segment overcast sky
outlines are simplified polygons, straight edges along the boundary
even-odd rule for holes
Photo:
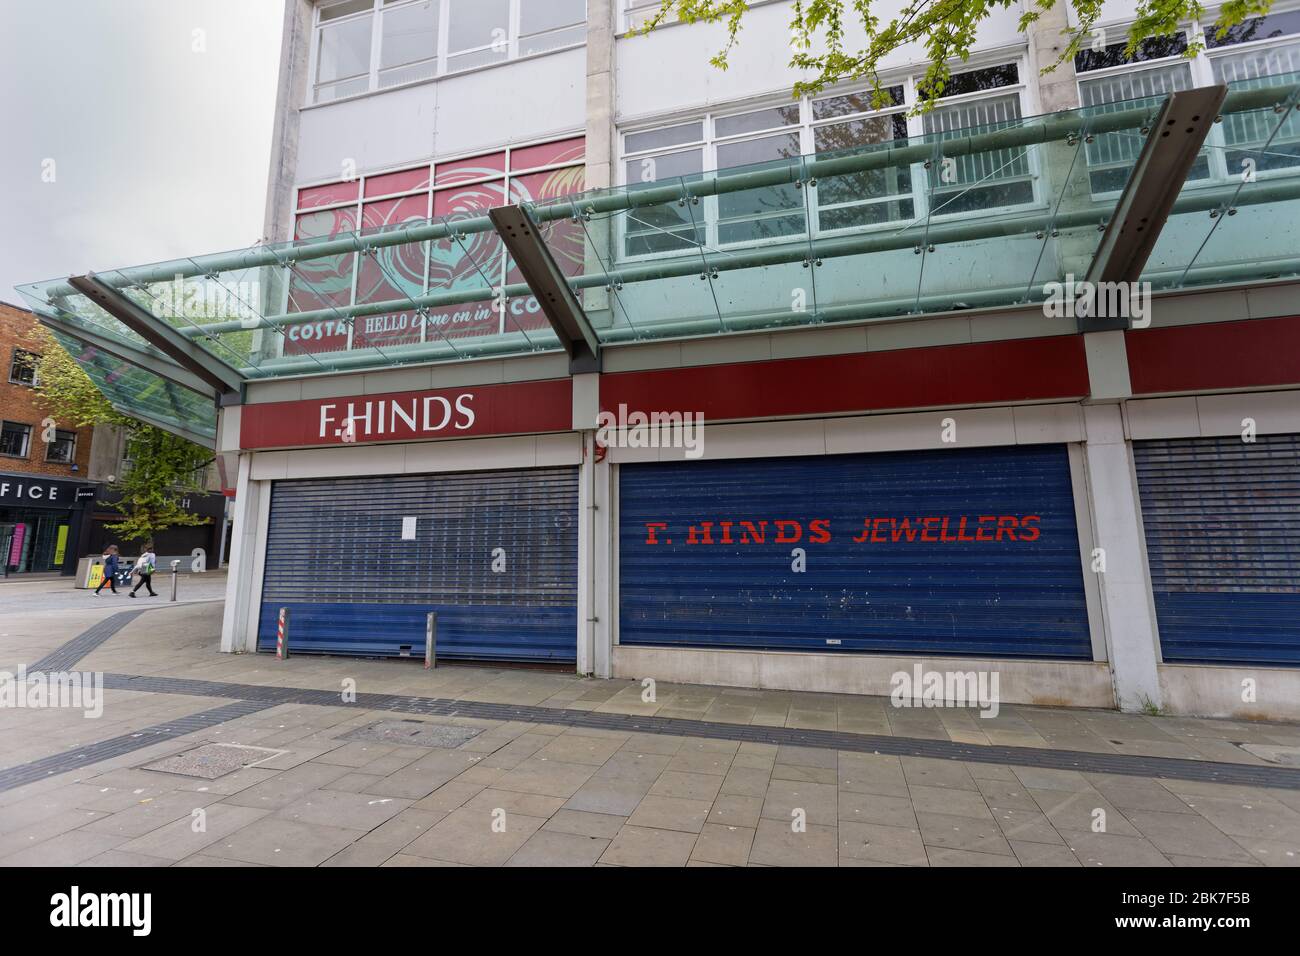
[[[246,246],[261,235],[280,46],[282,0],[0,0],[0,299],[24,306],[15,284]]]

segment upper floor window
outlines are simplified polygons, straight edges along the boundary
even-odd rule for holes
[[[31,426],[26,424],[6,421],[0,423],[0,455],[26,459],[29,453]]]
[[[883,102],[874,101],[869,92],[842,92],[735,112],[721,112],[651,128],[625,131],[622,138],[624,183],[632,185],[702,177],[712,170],[785,162],[803,155],[826,156],[844,150],[861,150],[911,137],[946,139],[970,127],[1016,123],[1022,115],[1023,88],[1020,63],[1010,62],[953,75],[932,111],[910,118],[907,107],[917,99],[919,77],[908,77],[886,89]],[[791,183],[725,193],[704,199],[699,205],[668,203],[640,208],[624,225],[623,252],[627,257],[689,251],[695,247],[784,240],[865,227],[907,224],[925,215],[955,215],[1036,202],[1035,183],[1029,150],[1017,147],[960,157],[945,176],[918,163],[819,177],[815,185]]]
[[[1249,19],[1218,37],[1211,22],[1192,21],[1176,35],[1145,40],[1132,57],[1126,55],[1124,42],[1082,51],[1075,57],[1082,106],[1102,112],[1152,103],[1170,93],[1213,84],[1260,85],[1295,81],[1292,75],[1300,71],[1300,8]],[[1274,135],[1275,119],[1271,112],[1255,111],[1228,115],[1213,127],[1188,177],[1190,181],[1219,182],[1241,175],[1243,162],[1251,163],[1256,173],[1300,168],[1300,123],[1292,113]],[[1141,149],[1141,140],[1107,137],[1088,145],[1089,173],[1094,194],[1121,190]],[[1204,33],[1205,49],[1192,57],[1186,57],[1190,37]]]
[[[46,461],[56,463],[71,463],[75,461],[76,445],[76,435],[75,431],[55,430],[54,439],[47,444],[46,453]]]
[[[34,353],[14,348],[9,375],[9,382],[33,387],[39,384],[38,367],[40,356]]]
[[[320,103],[522,57],[583,44],[586,20],[585,0],[326,0],[316,8],[316,36],[314,45],[311,102]]]

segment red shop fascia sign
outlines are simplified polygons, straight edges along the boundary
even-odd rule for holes
[[[568,378],[535,381],[242,405],[240,428],[240,448],[249,450],[379,442],[414,441],[567,431],[572,428],[572,382]]]

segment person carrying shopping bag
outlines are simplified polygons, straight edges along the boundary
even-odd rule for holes
[[[119,563],[118,546],[109,544],[103,555],[103,578],[94,593],[97,597],[106,585],[110,586],[113,593],[117,595],[116,578],[119,571]]]
[[[135,599],[137,590],[142,586],[146,587],[149,596],[157,596],[152,588],[151,581],[155,569],[156,559],[152,542],[145,545],[145,550],[136,561],[133,572],[139,576],[139,580],[128,596]]]

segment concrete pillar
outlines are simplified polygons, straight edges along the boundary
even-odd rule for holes
[[[616,0],[588,0],[587,7],[588,16],[586,52],[586,189],[604,188],[613,184],[612,168],[615,143],[614,110],[614,61]]]
[[[576,669],[580,675],[591,675],[595,670],[594,625],[594,581],[592,572],[596,541],[595,537],[593,500],[594,492],[594,465],[593,458],[594,432],[589,430],[582,433],[583,450],[578,479],[577,642]]]
[[[613,164],[615,160],[616,140],[614,90],[614,65],[616,0],[588,0],[586,91],[586,148],[585,189],[606,189],[614,184]],[[589,244],[586,251],[585,273],[599,273],[611,259],[612,217],[602,216],[585,223]],[[595,327],[606,328],[617,322],[613,299],[602,286],[583,292],[584,309]]]
[[[92,481],[107,482],[120,476],[120,467],[124,454],[126,439],[126,431],[122,426],[110,424],[101,424],[94,427],[86,478]]]
[[[615,555],[618,542],[613,507],[613,468],[607,459],[596,462],[593,472],[594,483],[593,496],[593,562],[592,566],[594,618],[592,632],[594,648],[593,667],[594,676],[604,678],[612,677],[612,655],[614,608],[616,600],[616,587],[613,574]]]
[[[1056,3],[1052,8],[1042,11],[1039,19],[1027,29],[1029,69],[1033,72],[1038,92],[1038,107],[1043,114],[1077,108],[1080,104],[1073,61],[1066,60],[1047,73],[1041,71],[1055,64],[1069,41],[1065,33],[1069,28],[1065,3]]]
[[[1122,710],[1132,712],[1163,706],[1158,675],[1158,644],[1150,580],[1139,518],[1140,510],[1131,446],[1125,438],[1120,406],[1114,403],[1084,406],[1087,440],[1084,449],[1090,507],[1097,546],[1105,568],[1097,574],[1100,586],[1101,612],[1117,705]]]
[[[311,0],[286,0],[284,10],[281,54],[264,220],[263,242],[272,243],[292,239],[294,199],[293,193],[296,180],[300,109],[306,103],[313,12]]]
[[[258,535],[262,510],[262,483],[251,479],[252,454],[240,455],[233,515],[231,550],[222,631],[221,652],[256,651],[256,616],[259,610],[261,589],[256,573],[258,562]]]
[[[599,407],[599,374],[586,373],[573,376],[573,410],[572,427],[582,435],[583,455],[579,470],[578,636],[577,671],[605,678],[610,675],[609,628],[610,577],[609,496],[610,467],[606,461],[598,461],[595,426]]]

